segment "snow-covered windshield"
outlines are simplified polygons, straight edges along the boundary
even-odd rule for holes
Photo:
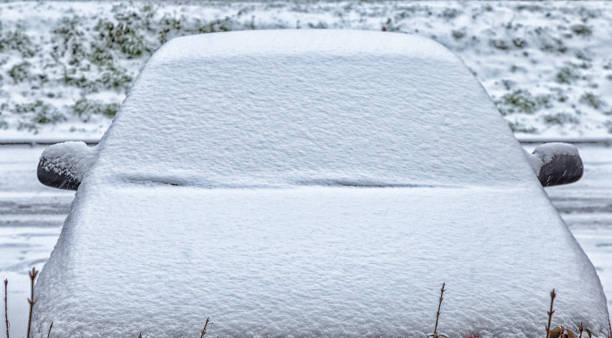
[[[249,35],[248,41],[241,33],[207,35],[174,40],[159,51],[144,69],[102,145],[98,166],[105,175],[122,175],[136,179],[158,175],[211,186],[262,186],[282,184],[412,185],[507,182],[523,181],[530,172],[519,147],[491,101],[468,69],[452,54],[433,42],[417,37],[395,34],[381,41],[375,33],[347,31],[330,36],[318,31],[298,35],[302,41],[296,41],[296,31],[264,31]],[[344,40],[340,45],[333,39],[339,36]],[[258,33],[260,40],[251,40]]]

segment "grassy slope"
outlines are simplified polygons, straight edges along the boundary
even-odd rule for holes
[[[0,135],[7,137],[35,134],[49,135],[98,136],[105,130],[142,65],[161,44],[175,36],[233,30],[277,28],[348,28],[397,31],[420,34],[437,40],[462,57],[485,87],[517,134],[568,135],[612,135],[612,103],[605,102],[612,92],[612,6],[601,2],[508,3],[472,2],[461,4],[446,2],[299,2],[203,2],[180,6],[174,3],[142,2],[123,4],[108,2],[18,2],[0,4]]]

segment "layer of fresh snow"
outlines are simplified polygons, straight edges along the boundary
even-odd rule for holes
[[[214,320],[209,334],[278,336],[345,335],[421,336],[432,331],[439,287],[444,280],[448,286],[439,330],[450,336],[477,334],[485,338],[543,334],[550,289],[557,288],[555,324],[567,326],[582,322],[599,335],[607,334],[608,316],[605,296],[593,267],[553,208],[528,164],[522,150],[476,79],[455,55],[430,40],[409,35],[351,31],[262,31],[213,34],[177,39],[166,45],[147,64],[114,122],[99,146],[99,158],[84,178],[57,245],[37,282],[39,296],[35,308],[35,332],[44,333],[52,320],[57,336],[128,336],[142,331],[145,337],[195,335],[208,315]]]
[[[603,337],[607,327],[606,301],[594,269],[539,188],[414,188],[392,189],[318,188],[230,190],[160,187],[106,188],[89,186],[77,193],[76,206],[38,283],[37,328],[42,333],[53,319],[57,336],[125,336],[141,331],[148,337],[182,337],[196,334],[208,315],[215,322],[210,331],[213,336],[306,336],[373,335],[421,337],[432,330],[440,285],[446,280],[448,291],[443,304],[440,330],[452,337],[478,333],[483,337],[513,337],[544,333],[549,290],[556,288],[558,295],[554,324],[570,326],[582,322]]]
[[[177,38],[161,49],[145,67],[132,93],[101,145],[99,175],[112,180],[163,180],[163,176],[173,176],[185,183],[209,187],[301,184],[410,185],[452,185],[468,182],[505,182],[513,185],[524,173],[520,165],[507,166],[503,159],[494,157],[492,152],[518,156],[520,149],[483,89],[459,59],[442,46],[428,39],[402,34],[359,31],[293,31],[287,30],[226,33]]]

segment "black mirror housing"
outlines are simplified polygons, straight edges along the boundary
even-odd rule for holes
[[[88,171],[96,157],[97,153],[94,148],[90,148],[83,142],[65,142],[63,143],[55,144],[45,149],[41,155],[38,165],[37,171],[37,175],[39,182],[47,186],[61,189],[72,190],[77,190],[85,173]]]
[[[574,145],[565,143],[546,143],[536,147],[530,155],[530,163],[543,187],[573,183],[577,181],[583,176],[583,163],[579,154],[578,150]]]

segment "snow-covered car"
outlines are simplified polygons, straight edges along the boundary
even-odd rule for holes
[[[167,43],[149,60],[106,134],[95,149],[74,143],[52,146],[43,154],[38,172],[50,185],[79,189],[57,244],[38,281],[34,318],[37,334],[44,333],[52,320],[56,336],[129,337],[142,331],[144,337],[178,337],[198,335],[206,316],[213,319],[207,333],[214,336],[423,336],[433,332],[440,286],[445,281],[447,286],[437,332],[452,336],[508,337],[545,335],[551,288],[558,290],[552,325],[573,328],[581,322],[598,336],[608,335],[608,309],[597,273],[548,199],[541,186],[578,180],[583,168],[574,147],[556,144],[539,147],[533,155],[526,155],[478,81],[454,54],[427,38],[394,33],[328,30],[296,31],[287,30],[220,33],[178,38]]]

